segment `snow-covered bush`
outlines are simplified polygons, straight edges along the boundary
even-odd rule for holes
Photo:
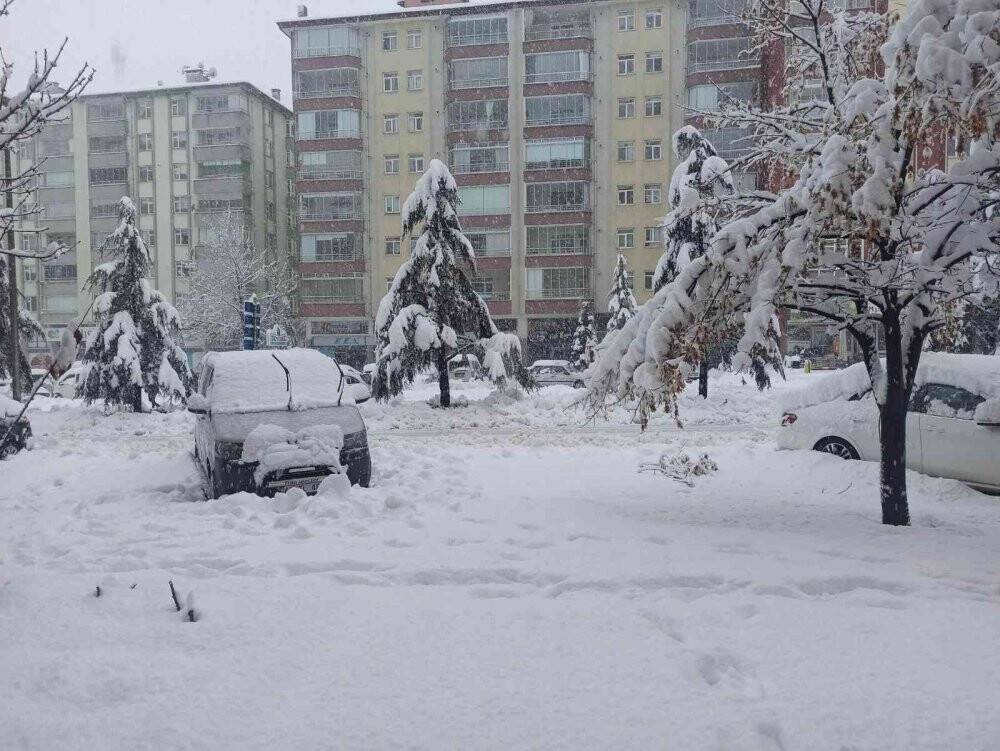
[[[128,197],[123,197],[118,204],[120,223],[104,244],[105,251],[114,259],[97,267],[88,280],[87,285],[97,293],[95,307],[99,324],[89,338],[77,389],[78,395],[90,403],[100,399],[109,408],[118,406],[137,412],[185,399],[194,381],[184,352],[180,345],[180,319],[176,310],[159,292],[151,287],[147,278],[151,261],[148,251],[136,227],[136,207]]]
[[[571,366],[578,371],[585,371],[594,363],[596,356],[597,338],[595,322],[592,306],[589,301],[584,301],[581,305],[576,328],[573,335]]]
[[[606,328],[608,332],[621,329],[634,315],[638,305],[628,279],[628,268],[627,261],[622,253],[618,253],[612,275],[612,279],[608,297],[608,307],[609,319]]]

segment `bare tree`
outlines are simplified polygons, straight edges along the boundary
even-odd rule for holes
[[[198,250],[195,269],[189,281],[189,290],[178,302],[188,340],[197,339],[212,347],[222,349],[238,348],[243,336],[243,305],[254,294],[260,306],[261,327],[265,330],[279,324],[294,339],[298,337],[290,300],[297,287],[297,277],[287,255],[281,251],[258,248],[242,212],[230,211],[218,216],[210,229],[210,239]]]

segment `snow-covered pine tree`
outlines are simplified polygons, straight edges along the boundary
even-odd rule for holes
[[[89,339],[77,393],[89,403],[102,398],[108,408],[120,406],[139,413],[171,400],[183,400],[189,393],[193,380],[184,352],[179,345],[180,319],[176,310],[159,292],[151,287],[147,278],[151,261],[148,251],[136,227],[136,207],[127,196],[118,202],[120,221],[115,231],[108,236],[104,248],[114,259],[96,268],[86,284],[97,293],[95,307],[98,317],[98,326]]]
[[[576,328],[573,337],[572,357],[571,366],[578,371],[583,371],[590,367],[596,358],[596,351],[597,339],[595,321],[591,303],[585,300],[581,305]]]
[[[384,401],[402,392],[421,369],[434,365],[438,371],[441,407],[451,406],[448,361],[459,350],[459,335],[475,342],[487,355],[487,374],[495,383],[506,385],[513,380],[528,388],[532,381],[521,360],[520,343],[516,335],[500,332],[492,320],[486,304],[473,288],[468,272],[476,272],[475,250],[462,232],[456,209],[459,201],[457,184],[444,163],[434,158],[403,206],[403,236],[410,236],[420,229],[410,256],[401,266],[379,306],[375,323],[377,339],[376,368],[372,383],[373,397]]]
[[[611,286],[608,296],[608,310],[610,317],[607,324],[607,331],[620,330],[633,317],[638,306],[632,290],[628,280],[628,268],[627,261],[622,253],[619,253],[612,274]]]

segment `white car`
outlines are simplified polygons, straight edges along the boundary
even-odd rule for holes
[[[1000,358],[994,356],[923,353],[907,417],[906,431],[908,468],[930,475],[957,479],[988,492],[1000,492]],[[820,379],[808,388],[789,394],[784,401],[784,412],[776,440],[779,448],[822,450],[845,459],[880,460],[877,408],[864,365],[858,364]]]
[[[583,374],[573,369],[568,361],[562,360],[537,360],[528,369],[535,380],[540,386],[559,384],[580,388],[584,386]]]
[[[355,404],[360,404],[371,399],[371,391],[368,383],[365,379],[363,373],[348,365],[341,364],[340,367],[345,379],[347,392],[351,394],[354,400]]]

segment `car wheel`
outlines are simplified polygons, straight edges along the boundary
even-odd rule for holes
[[[578,380],[573,383],[573,387],[576,388],[584,388],[584,383],[582,380]]]
[[[363,459],[359,459],[348,466],[347,471],[348,478],[352,485],[358,485],[365,488],[370,487],[371,471],[371,459],[370,454],[366,454]]]
[[[854,446],[844,439],[837,437],[826,437],[821,440],[814,446],[814,450],[832,454],[846,460],[858,460],[860,457]]]

